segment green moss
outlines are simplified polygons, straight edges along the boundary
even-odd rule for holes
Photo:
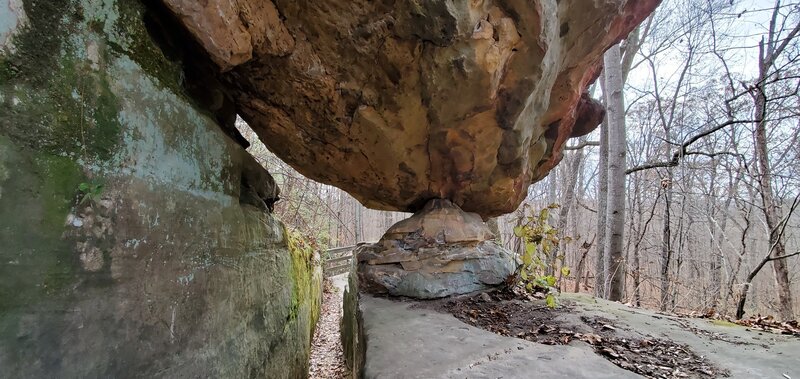
[[[118,100],[111,90],[107,78],[103,76],[98,79],[97,91],[97,96],[94,100],[95,106],[92,118],[94,127],[90,134],[89,146],[89,150],[103,160],[110,159],[122,133],[122,126],[117,118],[119,110],[121,107]]]
[[[315,275],[317,262],[314,261],[314,249],[296,232],[289,232],[285,231],[292,260],[292,271],[293,285],[292,300],[289,317],[292,320],[296,319],[300,308],[304,304],[308,304],[311,312],[309,320],[310,321],[309,330],[313,330],[319,317],[322,282],[321,275]]]
[[[68,158],[45,154],[41,154],[33,160],[41,181],[39,197],[42,205],[42,211],[40,217],[40,230],[45,234],[52,234],[52,244],[59,247],[52,250],[51,262],[45,269],[41,287],[42,291],[47,294],[57,293],[75,281],[74,272],[74,260],[70,249],[63,247],[68,242],[61,240],[61,232],[65,227],[65,221],[69,212],[75,203],[79,184],[86,179],[78,164]]]
[[[0,83],[6,83],[14,78],[16,74],[16,68],[12,65],[11,61],[0,55]]]
[[[0,266],[0,277],[8,279],[0,282],[0,313],[23,306],[31,306],[46,300],[48,295],[70,287],[75,280],[74,271],[76,262],[72,253],[72,242],[62,238],[65,228],[65,221],[73,203],[78,184],[85,179],[78,165],[70,159],[23,149],[0,134],[0,164],[7,173],[5,181],[0,181],[3,195],[0,199],[0,240],[4,241],[4,248],[0,250],[0,261],[7,263]]]
[[[734,323],[726,320],[722,320],[714,319],[709,321],[714,325],[718,326],[731,327],[737,327],[741,325],[739,325]]]
[[[133,60],[149,75],[154,78],[160,85],[178,95],[183,95],[184,91],[181,83],[183,75],[181,66],[177,63],[169,61],[158,46],[154,43],[144,23],[144,6],[138,2],[132,1],[117,1],[117,7],[119,14],[119,19],[116,25],[116,31],[122,35],[126,42],[119,43],[109,40],[109,44],[114,52],[127,55]]]
[[[56,1],[25,1],[24,6],[30,23],[21,30],[15,39],[17,46],[15,53],[0,60],[0,78],[5,101],[0,110],[0,123],[11,138],[33,148],[42,150],[50,154],[104,160],[111,158],[121,134],[121,126],[117,120],[120,105],[110,88],[105,71],[94,69],[86,54],[86,44],[92,43],[102,49],[102,42],[79,30],[81,16],[71,1],[60,0]]]
[[[41,154],[34,161],[42,183],[40,195],[43,206],[43,214],[41,222],[42,229],[58,229],[63,228],[64,222],[70,209],[74,205],[79,184],[86,180],[79,166],[72,159],[46,154]]]
[[[27,24],[14,39],[18,51],[9,59],[18,72],[17,78],[37,88],[47,88],[50,72],[57,71],[58,55],[62,48],[64,36],[69,35],[72,31],[66,29],[64,22],[69,14],[76,14],[70,0],[60,0],[38,1],[27,0],[22,3],[28,19]]]
[[[41,109],[50,110],[43,118],[49,121],[44,129],[49,132],[45,147],[51,152],[71,152],[84,158],[106,160],[111,157],[120,137],[122,128],[116,117],[121,106],[111,90],[105,72],[95,73],[87,67],[86,63],[69,53],[61,62],[61,71],[55,74],[52,79],[53,85],[48,98],[38,105]]]
[[[41,149],[51,154],[105,160],[111,157],[121,135],[121,126],[117,119],[117,114],[120,108],[119,103],[111,91],[105,75],[92,72],[83,66],[83,62],[68,54],[61,61],[58,71],[51,72],[50,87],[46,90],[34,89],[18,83],[12,83],[18,103],[8,109],[10,115],[2,121],[10,132],[11,136],[23,141],[29,146]]]

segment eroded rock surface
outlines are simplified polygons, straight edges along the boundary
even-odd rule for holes
[[[362,245],[354,251],[358,264],[357,269],[361,288],[367,292],[380,293],[424,299],[467,293],[502,284],[516,267],[512,254],[493,241],[494,236],[478,214],[465,212],[449,201],[437,199],[431,201],[417,214],[392,226],[378,243]]]
[[[58,1],[0,0],[0,273],[0,378],[301,378],[306,376],[311,338],[320,308],[322,275],[318,254],[268,212],[279,193],[276,183],[259,163],[221,130],[216,120],[190,100],[179,84],[183,77],[182,69],[163,55],[145,28],[154,15],[138,0],[70,0]]]
[[[800,352],[800,340],[792,336],[755,331],[744,327],[717,323],[706,319],[686,319],[635,308],[584,295],[562,294],[561,302],[571,304],[570,308],[547,309],[542,302],[509,301],[504,304],[526,304],[522,312],[534,310],[535,319],[518,338],[503,336],[475,327],[436,310],[436,302],[395,301],[347,291],[348,300],[345,304],[343,323],[350,326],[342,331],[343,337],[360,343],[345,346],[345,353],[359,377],[368,378],[402,377],[439,378],[644,378],[633,371],[654,370],[648,377],[697,378],[795,378],[800,371],[796,358]],[[522,339],[534,332],[544,341],[548,334],[559,336],[570,332],[589,337],[582,340],[575,338],[567,345],[555,346]],[[591,344],[607,344],[611,339],[625,346],[633,341],[648,341],[640,351],[620,351],[614,345],[603,351]],[[506,331],[515,330],[501,314],[485,312],[467,316],[477,319],[498,318],[497,328]],[[697,363],[684,360],[688,352],[692,352],[718,369],[711,372],[704,369],[689,371]],[[671,367],[645,363],[620,361],[625,353],[642,360],[653,355],[653,362],[668,361]],[[657,351],[665,342],[673,347],[665,351]]]
[[[565,141],[571,136],[588,133],[602,118],[603,108],[585,95],[586,88],[598,75],[604,50],[624,37],[653,10],[660,0],[513,0],[411,1],[273,0],[208,1],[162,0],[224,73],[221,77],[238,110],[270,149],[308,177],[343,188],[367,206],[378,209],[416,211],[432,198],[448,198],[465,210],[486,217],[513,211],[525,196],[527,185],[541,179],[559,162]]]

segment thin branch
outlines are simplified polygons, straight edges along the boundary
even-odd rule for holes
[[[752,120],[731,120],[697,134],[684,142],[679,150],[674,153],[671,159],[667,161],[648,163],[638,166],[630,168],[625,171],[626,175],[639,171],[662,167],[671,167],[678,166],[683,156],[689,155],[688,147],[699,140],[724,128],[736,124],[751,123],[755,122]]]
[[[800,255],[800,251],[796,252],[791,254],[774,257],[770,257],[766,259],[766,262],[789,258],[791,257]]]
[[[588,146],[599,146],[601,142],[597,141],[582,141],[582,142],[574,146],[567,146],[563,149],[568,151],[575,150],[579,150],[584,148]]]

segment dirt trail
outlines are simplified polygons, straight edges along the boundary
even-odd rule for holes
[[[316,328],[311,347],[309,371],[309,378],[316,379],[341,379],[347,377],[348,371],[345,365],[340,337],[340,320],[342,316],[342,297],[346,281],[337,276],[324,281],[323,302],[319,321]]]

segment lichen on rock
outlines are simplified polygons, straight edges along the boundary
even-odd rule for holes
[[[283,224],[269,212],[280,191],[271,176],[236,142],[223,133],[215,113],[197,105],[184,88],[182,64],[166,57],[151,34],[158,23],[151,8],[138,1],[22,0],[26,23],[17,23],[11,38],[15,49],[0,51],[0,366],[8,377],[117,377],[135,375],[151,377],[228,377],[303,376],[307,371],[307,356],[321,291],[321,270],[311,248],[296,240],[290,245]]]

